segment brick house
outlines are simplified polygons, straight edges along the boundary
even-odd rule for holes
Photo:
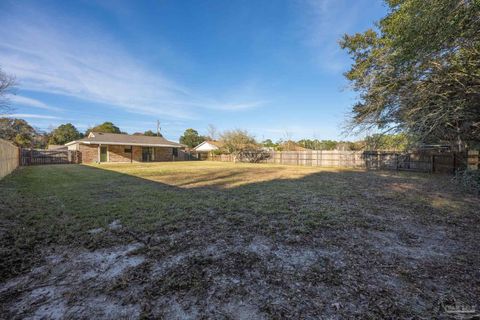
[[[147,162],[170,161],[178,159],[179,150],[184,148],[185,146],[181,144],[169,141],[162,137],[153,136],[135,135],[107,133],[91,132],[86,138],[73,141],[64,145],[70,150],[74,150],[79,151],[80,155],[79,163],[124,162]]]

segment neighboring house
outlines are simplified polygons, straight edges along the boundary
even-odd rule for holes
[[[107,133],[92,132],[85,138],[67,143],[68,150],[75,150],[80,151],[81,163],[104,162],[137,162],[170,161],[177,160],[179,149],[183,149],[185,146],[181,144],[169,141],[162,137],[153,136],[135,135]]]
[[[301,146],[297,143],[293,141],[289,140],[280,144],[279,147],[282,151],[308,151],[312,149],[305,148]]]
[[[200,144],[194,148],[193,149],[194,152],[201,153],[206,153],[218,150],[222,147],[222,143],[218,141],[210,140],[212,141],[205,141]]]
[[[47,150],[52,151],[62,151],[67,150],[68,147],[64,145],[55,145],[49,144],[47,148]]]

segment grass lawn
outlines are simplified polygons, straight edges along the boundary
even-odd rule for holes
[[[457,303],[480,308],[480,252],[478,245],[480,230],[480,200],[457,189],[448,176],[389,172],[370,172],[301,167],[210,162],[178,162],[172,163],[37,166],[21,168],[0,182],[0,313],[6,317],[61,318],[156,318],[177,319],[209,317],[231,319],[349,317],[382,318],[389,316],[398,318],[444,316],[445,307]]]

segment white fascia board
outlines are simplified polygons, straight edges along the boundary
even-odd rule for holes
[[[64,146],[68,146],[72,145],[76,143],[78,143],[78,141],[73,141],[69,142],[65,144],[64,145]]]
[[[98,145],[96,144],[109,145],[116,145],[135,146],[140,146],[159,147],[165,147],[180,148],[181,146],[182,145],[174,146],[176,145],[156,144],[136,143],[113,142],[112,142],[92,141],[81,141],[78,143],[87,144],[93,144]]]

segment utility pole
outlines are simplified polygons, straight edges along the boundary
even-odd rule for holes
[[[160,132],[161,128],[160,126],[160,122],[161,121],[157,120],[157,136],[160,136]]]

